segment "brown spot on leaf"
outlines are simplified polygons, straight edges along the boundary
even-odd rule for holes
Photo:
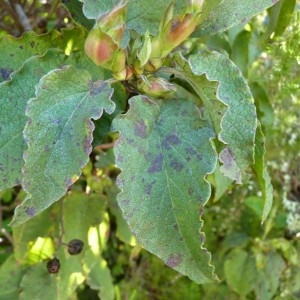
[[[147,136],[147,127],[143,120],[138,121],[135,125],[134,132],[135,135],[140,137],[142,138],[146,138]]]
[[[176,145],[180,144],[180,140],[178,136],[174,134],[171,134],[169,135],[163,140],[162,145],[165,149],[171,149],[171,145]]]
[[[150,167],[149,167],[147,172],[149,173],[153,173],[160,172],[162,171],[163,157],[161,153],[160,154],[156,156],[154,160],[152,162]]]
[[[189,187],[188,192],[189,195],[191,196],[194,192],[194,188],[193,187]]]
[[[182,261],[181,255],[179,254],[172,254],[167,260],[166,264],[172,268],[176,268]]]

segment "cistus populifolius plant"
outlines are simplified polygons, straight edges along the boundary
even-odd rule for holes
[[[232,184],[241,185],[254,177],[261,189],[263,205],[261,222],[265,221],[272,205],[272,188],[265,162],[264,136],[253,96],[241,71],[226,53],[205,45],[206,38],[237,25],[244,25],[255,15],[275,4],[277,0],[243,1],[209,1],[197,0],[181,1],[159,0],[97,1],[86,0],[82,1],[64,1],[67,8],[74,13],[74,3],[81,4],[82,12],[73,15],[77,25],[73,28],[38,36],[28,31],[19,39],[4,35],[1,39],[0,132],[0,190],[21,185],[26,194],[15,210],[12,222],[16,237],[21,243],[25,229],[30,236],[28,224],[43,223],[43,231],[34,233],[52,246],[63,232],[65,238],[80,237],[68,243],[68,251],[71,255],[80,253],[84,245],[84,259],[70,261],[62,248],[60,256],[61,272],[66,277],[76,274],[73,289],[64,289],[64,279],[60,278],[60,295],[67,297],[86,279],[91,286],[99,287],[98,279],[109,273],[105,260],[100,256],[104,248],[96,248],[91,241],[99,240],[105,246],[107,236],[97,233],[105,231],[106,214],[102,210],[115,195],[125,221],[140,245],[157,256],[167,265],[199,284],[219,281],[211,262],[211,255],[205,247],[205,237],[202,216],[205,212],[205,206],[212,194],[212,187],[225,191]],[[98,148],[108,134],[112,138],[117,176],[117,187],[104,192],[100,184],[91,190],[90,177],[105,178],[94,170],[87,171],[92,150]],[[63,213],[58,217],[50,211],[50,205],[56,211],[59,207],[54,203],[63,198]],[[79,187],[82,170],[87,179],[85,189],[71,188],[77,181]],[[48,265],[49,273],[57,273],[60,263],[55,269]],[[113,292],[105,294],[102,299],[111,299]],[[49,243],[44,231],[51,232]],[[111,206],[111,210],[117,209],[116,203]],[[67,264],[71,264],[67,270],[62,270]]]

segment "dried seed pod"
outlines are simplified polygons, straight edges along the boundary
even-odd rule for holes
[[[59,272],[60,267],[60,263],[59,259],[55,258],[52,259],[47,262],[47,269],[49,274],[55,274]]]
[[[81,253],[82,250],[84,245],[83,241],[82,241],[78,239],[75,239],[71,240],[68,244],[68,251],[70,255],[76,255],[80,253]]]

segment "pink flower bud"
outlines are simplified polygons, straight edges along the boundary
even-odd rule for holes
[[[118,50],[118,45],[114,43],[114,42],[111,37],[110,37],[106,34],[100,29],[92,29],[88,35],[88,36],[85,42],[85,50],[87,55],[96,65],[100,65],[103,66],[112,59],[114,52]]]

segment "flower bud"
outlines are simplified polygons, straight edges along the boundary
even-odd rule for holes
[[[114,41],[106,34],[100,29],[92,29],[88,35],[88,36],[85,42],[85,50],[87,55],[96,65],[100,65],[102,66],[110,61],[111,61],[113,55],[118,49],[118,45],[114,43]]]
[[[125,68],[119,72],[114,73],[113,75],[115,79],[120,80],[126,80],[130,79],[133,75],[133,72],[131,68],[127,66],[125,66]]]
[[[200,13],[202,11],[202,7],[204,2],[204,0],[189,0],[189,11],[192,12]]]
[[[164,37],[163,52],[169,52],[180,44],[187,39],[196,28],[199,22],[200,18],[200,14],[186,14],[182,20],[174,20],[169,23],[164,33]]]
[[[147,76],[149,77],[144,77],[138,80],[137,85],[138,90],[143,93],[149,96],[156,98],[164,99],[169,98],[176,92],[176,87],[168,81],[162,78],[155,77],[151,77]]]

